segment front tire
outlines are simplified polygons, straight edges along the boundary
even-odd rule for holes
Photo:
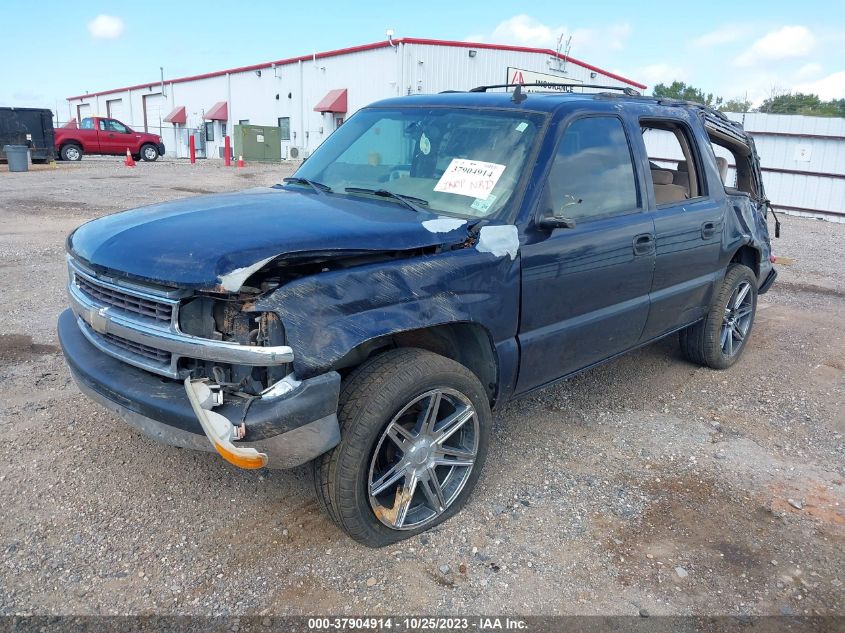
[[[710,308],[704,320],[686,328],[680,332],[680,346],[685,357],[692,362],[716,369],[725,369],[733,365],[740,357],[750,336],[756,312],[757,298],[757,281],[752,270],[742,264],[731,264],[714,298]]]
[[[143,160],[147,162],[152,162],[156,161],[159,156],[158,149],[154,145],[146,144],[141,147],[140,155]]]
[[[62,159],[66,161],[76,162],[81,160],[83,155],[83,150],[79,145],[73,144],[67,144],[62,147],[60,153]]]
[[[338,412],[342,438],[339,445],[314,461],[314,476],[317,498],[327,515],[352,538],[370,547],[382,547],[413,536],[447,520],[464,506],[479,477],[488,449],[492,418],[487,394],[476,376],[457,362],[424,350],[405,348],[389,351],[366,362],[346,378],[341,392]]]

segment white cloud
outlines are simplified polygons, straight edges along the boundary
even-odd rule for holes
[[[489,36],[474,35],[467,39],[540,48],[556,48],[561,34],[565,39],[572,35],[571,52],[574,57],[587,57],[592,50],[619,51],[623,49],[631,33],[631,27],[625,23],[613,24],[599,28],[579,28],[573,30],[564,25],[547,25],[526,14],[518,14],[498,24]]]
[[[744,37],[747,33],[747,29],[743,27],[735,25],[725,25],[715,30],[700,36],[691,41],[692,48],[712,48],[718,46],[735,42]]]
[[[831,74],[815,81],[796,84],[793,88],[793,92],[816,94],[823,100],[827,100],[845,98],[845,71],[839,71]]]
[[[576,29],[572,34],[572,49],[574,56],[578,56],[577,47],[583,49],[589,49],[602,46],[607,49],[615,51],[619,51],[623,50],[633,29],[627,24],[613,24],[607,27],[599,29],[585,28]]]
[[[120,37],[124,30],[124,21],[119,17],[101,14],[88,23],[88,29],[91,36],[95,39],[116,39]]]
[[[685,70],[681,67],[670,64],[662,63],[658,63],[645,66],[638,69],[635,74],[637,80],[651,87],[659,83],[670,83],[675,80],[684,81],[686,74]]]
[[[766,62],[775,61],[790,58],[807,56],[815,44],[815,38],[808,28],[804,26],[785,26],[775,31],[771,31],[758,40],[749,48],[737,57],[733,62],[739,66],[751,66]]]
[[[797,72],[798,76],[802,78],[809,78],[820,75],[823,70],[822,64],[817,63],[813,62],[803,65]]]
[[[538,47],[547,47],[555,45],[559,34],[567,29],[563,27],[552,27],[544,24],[532,17],[525,14],[518,14],[500,23],[492,32],[491,39],[499,43],[514,44]]]

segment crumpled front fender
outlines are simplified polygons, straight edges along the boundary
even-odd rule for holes
[[[294,370],[297,376],[304,378],[327,370],[357,346],[369,340],[393,333],[450,323],[467,322],[483,325],[495,343],[515,337],[519,310],[519,258],[494,255],[467,248],[393,262],[382,263],[326,272],[296,280],[255,302],[254,310],[277,312],[284,324],[287,344],[294,349]]]

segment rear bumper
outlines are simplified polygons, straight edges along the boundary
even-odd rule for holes
[[[163,443],[199,450],[214,450],[196,417],[181,382],[162,378],[113,358],[94,347],[82,333],[73,312],[67,310],[59,316],[58,333],[67,364],[81,391],[118,415],[131,426]],[[268,468],[290,468],[309,461],[334,447],[341,440],[336,414],[341,376],[333,371],[301,382],[293,391],[282,396],[253,400],[250,406],[245,399],[231,399],[214,410],[236,425],[244,424],[246,433],[238,445],[255,448],[268,455]]]

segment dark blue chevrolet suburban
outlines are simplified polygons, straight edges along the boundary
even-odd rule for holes
[[[466,502],[480,474],[491,437],[492,408],[675,332],[687,359],[719,370],[732,366],[748,343],[758,298],[775,280],[767,224],[768,208],[753,140],[735,123],[702,105],[614,92],[566,94],[481,89],[475,91],[391,99],[366,107],[348,120],[282,185],[230,194],[199,197],[158,204],[97,219],[77,228],[67,239],[70,308],[59,317],[58,330],[67,363],[80,389],[142,432],[171,445],[213,451],[240,468],[286,468],[312,461],[316,493],[328,516],[351,536],[370,546],[386,545],[429,528],[455,514]]]

